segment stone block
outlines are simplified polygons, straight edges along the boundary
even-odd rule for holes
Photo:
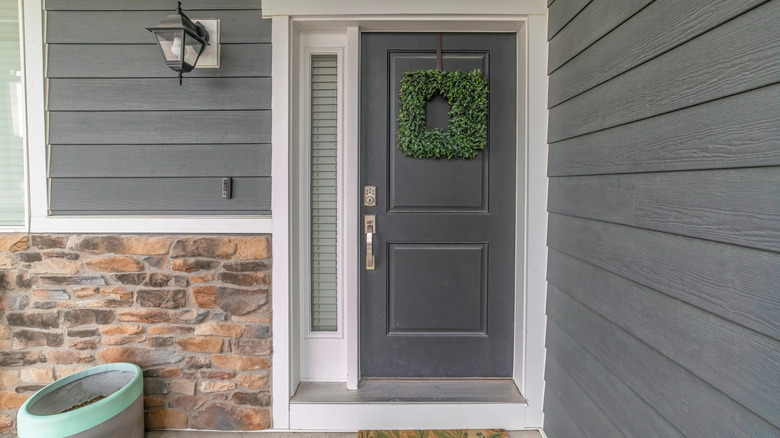
[[[268,236],[253,236],[251,237],[243,237],[235,239],[237,247],[236,253],[231,257],[234,259],[267,259],[271,257],[270,244]]]
[[[211,321],[202,324],[197,327],[194,334],[201,335],[206,335],[230,337],[235,338],[239,338],[242,334],[244,330],[243,326],[239,324],[224,322]]]
[[[170,381],[169,386],[171,392],[187,395],[195,395],[195,382],[190,380],[173,380],[175,381]]]
[[[239,385],[251,389],[264,389],[269,387],[269,379],[268,375],[264,373],[260,374],[255,374],[243,373],[238,375],[236,379]]]
[[[236,392],[230,397],[230,401],[236,404],[263,407],[271,406],[271,394],[267,390],[262,392]]]
[[[263,272],[242,273],[232,272],[224,272],[219,274],[218,278],[220,282],[241,286],[247,286],[268,285],[270,282],[269,276]]]
[[[101,338],[101,343],[105,345],[114,346],[123,345],[131,343],[140,343],[146,341],[146,337],[143,335],[134,335],[130,336],[105,336]]]
[[[194,309],[171,310],[150,308],[146,309],[133,309],[119,309],[117,312],[118,321],[127,322],[158,323],[198,323],[204,320],[208,316],[208,312],[199,312]],[[157,334],[150,331],[149,334]]]
[[[42,260],[42,254],[35,252],[22,252],[15,254],[19,261],[26,263],[30,263],[37,262]]]
[[[0,370],[0,388],[10,388],[15,387],[19,380],[19,376],[17,371],[7,370]]]
[[[116,236],[73,236],[66,247],[83,252],[95,254],[116,253],[121,253],[123,245],[121,238]]]
[[[95,297],[98,293],[98,289],[94,288],[82,287],[83,288],[78,288],[73,291],[73,296],[78,299],[82,299]]]
[[[219,367],[228,369],[241,371],[261,369],[266,369],[270,367],[270,361],[266,358],[262,357],[250,356],[224,355],[214,354],[211,358],[214,364]]]
[[[66,248],[69,236],[57,235],[31,235],[30,238],[33,247],[40,249],[62,249]]]
[[[100,288],[100,293],[102,296],[111,297],[120,300],[129,300],[133,298],[133,292],[121,286],[111,286]]]
[[[195,327],[189,326],[182,326],[160,325],[148,327],[147,332],[153,335],[180,334],[191,334],[195,332]]]
[[[143,380],[144,392],[145,395],[158,394],[166,394],[170,391],[168,382],[164,380],[154,379],[147,379],[149,378]]]
[[[106,281],[102,276],[96,275],[89,275],[87,276],[43,276],[39,277],[40,283],[51,285],[68,285],[101,286],[107,285]]]
[[[47,290],[37,289],[32,291],[33,299],[40,300],[66,300],[70,299],[70,297],[65,290]]]
[[[121,253],[125,254],[142,255],[163,255],[167,254],[172,243],[170,239],[163,237],[140,237],[132,236],[122,238],[122,244]]]
[[[12,255],[4,254],[0,253],[0,269],[6,270],[7,269],[11,269],[17,266],[17,259],[11,256]]]
[[[153,349],[134,347],[108,347],[98,352],[97,357],[98,360],[105,363],[126,362],[134,363],[140,366],[145,367],[157,365],[170,364],[179,362],[184,359],[184,355],[170,350],[160,349]]]
[[[182,272],[187,272],[187,273],[205,270],[209,271],[215,269],[219,266],[219,262],[213,260],[191,259],[176,259],[171,264],[171,270]]]
[[[5,414],[0,414],[0,432],[4,433],[9,432],[13,430],[14,423],[13,416]]]
[[[67,330],[67,336],[70,337],[80,338],[95,337],[99,335],[99,329],[95,328],[90,329],[83,329]]]
[[[144,329],[142,325],[113,325],[109,326],[104,326],[99,328],[100,334],[109,336],[116,335],[132,335],[142,333]]]
[[[144,273],[127,273],[125,274],[119,274],[111,275],[112,281],[118,282],[124,285],[140,285],[144,283],[148,278],[148,274]]]
[[[58,364],[90,363],[94,361],[94,357],[91,352],[63,351],[65,350],[53,350],[45,352],[49,363]]]
[[[25,313],[17,312],[10,312],[6,314],[6,319],[9,326],[16,327],[22,327],[42,329],[51,329],[59,327],[59,312],[53,311],[48,312]]]
[[[203,274],[199,275],[192,275],[189,277],[189,281],[193,283],[205,283],[213,281],[215,277],[214,276],[213,274]]]
[[[230,318],[234,321],[240,323],[260,323],[267,324],[271,322],[270,313],[263,314],[252,314],[240,316],[238,315],[234,315]]]
[[[77,252],[59,251],[49,251],[42,253],[44,258],[53,259],[79,260],[81,258],[81,254]]]
[[[28,235],[24,234],[0,234],[0,252],[17,252],[26,250],[29,248]]]
[[[217,302],[217,288],[214,286],[204,286],[200,287],[191,287],[191,294],[193,301],[198,307],[205,308],[213,308],[217,307],[216,300]]]
[[[74,350],[93,350],[97,349],[98,339],[85,339],[83,340],[70,340],[67,345],[68,348]]]
[[[255,289],[249,290],[224,287],[217,288],[217,294],[215,302],[217,306],[226,312],[232,315],[245,315],[259,308],[267,302],[268,291],[264,289]]]
[[[15,330],[12,335],[12,347],[17,350],[30,348],[47,346],[48,347],[58,347],[62,345],[64,339],[62,333],[55,333],[31,330]]]
[[[48,361],[42,352],[22,352],[0,351],[0,367],[13,367],[26,366],[38,363],[42,363]]]
[[[142,261],[147,264],[151,268],[160,269],[164,269],[168,261],[168,257],[164,256],[148,256],[142,258]]]
[[[77,366],[69,366],[71,367],[57,366],[55,368],[55,373],[57,380],[62,378],[78,372],[82,371],[91,367],[90,365],[79,365]]]
[[[19,394],[13,391],[3,390],[5,391],[0,391],[0,410],[7,410],[19,408],[30,396],[30,395]]]
[[[148,290],[139,290],[136,294],[136,301],[139,306],[170,309],[175,309],[184,307],[186,304],[186,291],[183,289],[176,289],[172,290],[166,289],[152,289]]]
[[[57,303],[56,302],[46,301],[37,301],[32,303],[31,307],[34,309],[52,309],[57,307]]]
[[[206,371],[200,371],[199,375],[202,379],[213,380],[230,380],[234,378],[237,372],[229,371],[216,371],[208,370]]]
[[[111,310],[91,309],[75,309],[64,311],[63,325],[66,327],[72,327],[91,324],[108,324],[112,322],[116,319],[115,311]]]
[[[54,371],[52,367],[48,367],[46,368],[25,368],[20,371],[20,378],[21,382],[29,384],[46,384],[50,383],[54,381]]]
[[[143,266],[139,261],[132,257],[126,256],[108,256],[110,257],[105,257],[89,259],[84,261],[85,266],[89,269],[102,272],[140,272],[144,270]]]
[[[200,408],[208,399],[202,397],[191,395],[171,395],[169,398],[169,402],[171,407],[181,409],[185,411],[194,411]]]
[[[81,270],[80,262],[62,259],[47,259],[43,261],[34,263],[29,270],[29,273],[39,275],[44,274],[75,275]]]
[[[224,339],[220,337],[188,337],[177,340],[177,343],[184,351],[210,353],[217,353],[221,352],[224,341]]]
[[[145,427],[148,429],[184,429],[188,427],[188,418],[185,412],[173,409],[156,409],[145,412]]]
[[[229,381],[201,381],[198,387],[199,392],[203,393],[224,392],[233,390],[236,386],[236,383]]]
[[[218,430],[233,430],[237,431],[241,430],[245,431],[267,429],[270,425],[270,414],[269,410],[237,406],[221,403],[214,403],[198,411],[193,417],[193,423],[191,427],[199,429]]]
[[[149,278],[145,281],[144,285],[146,286],[158,288],[165,287],[170,283],[174,276],[170,274],[154,273],[149,275]]]
[[[171,378],[181,376],[182,372],[181,368],[148,368],[143,371],[143,375],[146,379],[147,377],[151,378]]]
[[[0,323],[0,340],[6,340],[11,338],[11,332],[9,327],[4,324]],[[0,322],[2,319],[2,313],[0,313]]]
[[[14,310],[18,311],[23,310],[29,305],[29,295],[13,295],[11,296],[7,296],[3,301],[3,307],[7,310]]]
[[[185,238],[175,242],[170,252],[170,257],[202,257],[224,259],[229,258],[235,254],[238,246],[227,237],[203,237],[201,238]]]
[[[152,337],[147,339],[147,345],[150,347],[160,348],[161,347],[166,347],[174,345],[175,342],[173,337]]]
[[[197,369],[210,368],[212,365],[210,358],[207,356],[187,356],[185,363],[185,367],[190,370]]]
[[[239,262],[224,262],[223,267],[226,271],[241,272],[252,272],[263,271],[268,270],[271,266],[269,262],[265,261],[243,261]]]
[[[157,395],[152,395],[148,396],[144,396],[144,408],[148,410],[149,408],[158,407],[162,407],[166,406],[166,397]]]
[[[270,326],[264,325],[247,325],[245,328],[245,336],[248,338],[258,339],[262,339],[269,338],[271,335]]]
[[[270,356],[272,349],[272,344],[270,339],[265,340],[243,339],[234,339],[230,341],[231,352],[237,354],[250,356],[254,355],[259,356]]]

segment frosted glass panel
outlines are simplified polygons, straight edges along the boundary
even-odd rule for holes
[[[311,62],[311,219],[311,319],[312,332],[332,332],[338,330],[337,260],[337,79],[337,55],[326,55],[312,55]]]
[[[24,226],[24,212],[23,138],[24,132],[23,117],[23,92],[19,35],[18,0],[0,0],[0,226]]]

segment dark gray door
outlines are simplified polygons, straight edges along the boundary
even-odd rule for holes
[[[436,68],[437,34],[363,33],[361,49],[361,186],[377,186],[377,206],[361,206],[360,343],[361,371],[363,377],[511,377],[513,358],[515,212],[516,114],[516,34],[443,34],[443,70],[482,70],[489,84],[488,145],[474,160],[420,159],[406,157],[396,146],[399,83],[405,71]],[[366,239],[363,228],[365,214],[376,215],[376,233],[374,237],[375,270],[365,269]],[[426,121],[436,123],[436,108],[432,106]]]

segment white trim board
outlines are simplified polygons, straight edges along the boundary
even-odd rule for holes
[[[514,378],[524,397],[529,400],[527,407],[507,406],[484,413],[494,426],[524,429],[541,427],[543,422],[545,299],[546,295],[546,205],[547,179],[545,173],[547,156],[546,133],[546,111],[547,78],[545,72],[547,43],[545,35],[546,15],[518,16],[396,16],[374,15],[342,17],[309,16],[292,18],[286,48],[293,47],[287,63],[298,57],[297,38],[301,31],[340,32],[346,34],[346,46],[344,50],[344,99],[346,111],[344,115],[344,175],[345,205],[343,209],[345,229],[357,229],[358,171],[358,113],[350,110],[359,106],[359,35],[362,30],[380,31],[439,30],[519,32],[519,53],[524,56],[518,63],[519,104],[524,107],[525,118],[518,120],[519,148],[518,167],[524,179],[518,183],[518,227],[516,231],[520,244],[517,250],[519,280],[517,284],[519,309],[516,319],[516,359],[518,364]],[[347,430],[365,427],[409,428],[420,427],[479,427],[479,421],[462,420],[480,418],[471,404],[463,405],[464,410],[430,404],[412,406],[380,404],[293,403],[289,405],[288,427],[296,429]],[[358,288],[357,273],[348,260],[343,263],[354,272],[345,271],[346,318],[344,335],[347,345],[346,389],[356,389],[359,381],[357,304]],[[346,259],[358,260],[357,236],[348,235],[344,238]],[[294,355],[287,358],[288,370],[296,376],[299,358]],[[299,331],[300,321],[295,317],[287,321],[290,334]],[[288,314],[289,308],[280,308],[274,304],[275,321]],[[274,143],[274,154],[278,147],[295,148],[298,143],[280,144]],[[449,8],[446,2],[429,2],[437,4],[440,11]],[[280,429],[286,426],[277,420],[275,408],[274,427]],[[285,181],[275,180],[274,184],[297,184],[291,179]],[[279,401],[280,395],[274,387],[274,401]],[[274,94],[279,83],[274,80]],[[504,415],[503,420],[492,415]]]

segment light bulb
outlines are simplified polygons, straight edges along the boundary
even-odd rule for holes
[[[173,37],[175,38],[174,39],[170,49],[175,59],[181,59],[181,54],[182,40],[181,36],[177,35]]]

